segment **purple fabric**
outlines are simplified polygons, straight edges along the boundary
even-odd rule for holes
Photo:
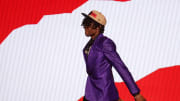
[[[122,78],[125,83],[130,91],[131,94],[133,95],[139,93],[140,91],[133,78],[125,65],[116,51],[116,47],[114,42],[110,39],[104,36],[102,35],[104,34],[99,34],[96,38],[92,46],[88,56],[84,53],[85,48],[83,49],[83,53],[86,65],[86,71],[88,75],[85,91],[85,96],[88,101],[115,101],[120,98],[119,97],[117,89],[115,86],[114,80],[112,72],[112,65]]]

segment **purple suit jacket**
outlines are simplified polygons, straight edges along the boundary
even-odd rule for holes
[[[90,101],[117,101],[119,98],[118,92],[116,87],[115,86],[114,80],[112,72],[112,65],[119,74],[127,86],[130,91],[132,95],[139,93],[140,91],[133,78],[125,65],[116,51],[116,47],[114,42],[110,39],[104,36],[102,35],[104,34],[99,34],[96,38],[91,48],[88,56],[84,53],[85,48],[83,49],[83,53],[86,65],[86,69],[88,76],[86,84],[85,93],[85,98]]]

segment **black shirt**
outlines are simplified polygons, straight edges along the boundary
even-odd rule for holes
[[[93,45],[94,41],[96,40],[91,38],[88,42],[85,47],[85,54],[88,55],[91,47]]]

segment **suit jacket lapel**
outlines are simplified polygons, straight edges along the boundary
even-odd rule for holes
[[[91,47],[90,52],[89,50],[89,54],[87,58],[87,62],[90,58],[91,60],[90,56],[91,58],[92,52],[97,45],[99,44],[99,40],[102,36],[103,38],[103,34],[99,34],[96,38],[92,46]]]
[[[87,44],[85,46],[83,49],[83,53],[86,64],[87,64],[88,60],[90,59],[91,51],[93,51],[94,47],[97,45],[100,38],[103,37],[103,34],[99,34],[96,38],[92,46],[91,47],[91,48],[89,52],[89,53],[88,57],[85,53],[85,48]]]

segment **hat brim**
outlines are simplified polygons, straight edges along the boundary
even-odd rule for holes
[[[103,24],[101,24],[92,18],[88,15],[84,13],[80,13],[85,17],[87,17],[100,24],[101,25]]]
[[[89,17],[87,14],[83,13],[80,13],[85,17]]]
[[[85,17],[87,17],[93,20],[98,23],[98,22],[88,15],[84,13],[80,13]]]
[[[96,21],[88,15],[84,13],[81,13],[83,16],[89,18],[98,23],[97,21]]]

